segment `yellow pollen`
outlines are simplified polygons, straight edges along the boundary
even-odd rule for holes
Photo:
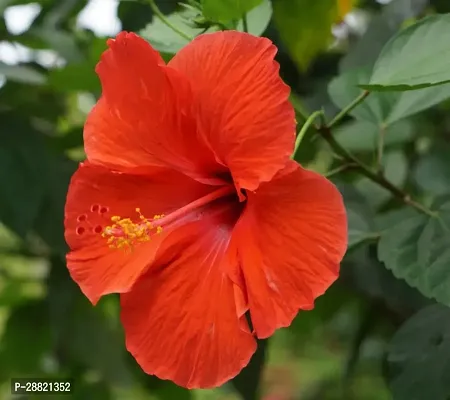
[[[147,218],[141,213],[140,208],[135,209],[139,217],[138,222],[134,222],[129,218],[123,218],[119,216],[115,216],[111,217],[112,225],[106,227],[101,234],[102,237],[107,239],[107,243],[111,249],[122,249],[127,250],[131,249],[137,244],[149,241],[154,234],[160,234],[163,229],[161,226],[153,227],[152,220],[164,218],[164,215],[155,215],[151,220]]]

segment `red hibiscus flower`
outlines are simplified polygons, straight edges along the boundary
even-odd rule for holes
[[[288,101],[289,88],[279,78],[279,66],[274,60],[276,49],[269,40],[242,33],[228,31],[200,36],[184,48],[166,65],[160,56],[146,41],[134,34],[123,32],[110,41],[96,69],[102,83],[102,96],[87,118],[84,133],[87,161],[81,163],[70,184],[65,213],[65,236],[71,250],[67,256],[67,264],[72,277],[92,303],[107,293],[121,293],[121,320],[124,327],[127,347],[145,372],[190,388],[215,387],[236,376],[249,361],[256,348],[256,338],[268,338],[278,328],[288,326],[299,310],[313,308],[314,299],[322,294],[337,277],[347,240],[347,223],[342,198],[333,184],[316,173],[303,169],[290,159],[295,139],[294,111]],[[251,329],[246,318],[247,311],[251,320]]]

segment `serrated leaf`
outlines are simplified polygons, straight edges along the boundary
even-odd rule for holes
[[[423,295],[435,299],[443,304],[450,305],[450,257],[450,198],[441,198],[433,205],[432,209],[436,210],[437,216],[433,217],[414,212],[407,215],[391,227],[382,232],[378,247],[378,258],[384,262],[387,268],[392,270],[396,277],[404,279],[409,285],[417,288]]]
[[[448,44],[450,37],[450,14],[441,14],[427,17],[415,24],[410,26],[396,34],[384,47],[375,64],[371,78],[368,83],[360,86],[373,91],[394,90],[405,91],[442,84],[450,81],[450,50]]]
[[[417,290],[411,287],[403,280],[395,278],[391,271],[387,270],[374,256],[374,249],[376,252],[376,245],[370,245],[360,246],[347,254],[341,270],[341,279],[363,293],[374,299],[380,300],[386,304],[390,310],[394,310],[402,314],[409,314],[416,311],[422,307],[431,303],[432,301],[425,297]]]
[[[234,20],[238,20],[242,18],[242,16],[260,4],[263,0],[203,0],[203,15],[208,19],[212,21],[223,22],[228,22]]]
[[[388,347],[386,359],[389,385],[395,400],[422,400],[426,399],[441,400],[448,400],[450,393],[450,364],[447,357],[450,352],[450,309],[441,305],[432,305],[421,310],[411,318],[397,331]]]

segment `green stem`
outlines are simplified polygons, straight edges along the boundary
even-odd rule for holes
[[[345,163],[347,164],[343,164],[333,169],[328,171],[324,176],[328,178],[337,174],[353,168],[357,167],[357,165],[353,163]]]
[[[303,138],[310,127],[313,123],[316,118],[319,117],[323,116],[323,111],[316,111],[310,115],[305,122],[296,138],[295,144],[294,151],[291,158],[294,159]]]
[[[358,159],[339,144],[336,140],[327,126],[323,126],[318,129],[318,133],[326,140],[332,149],[339,155],[343,157],[346,162],[356,164],[357,168],[360,173],[387,190],[395,197],[401,200],[406,204],[431,217],[437,217],[438,213],[427,208],[423,205],[412,200],[410,196],[394,185],[389,181],[386,178],[382,173],[377,173]]]
[[[185,39],[189,41],[193,40],[194,39],[187,34],[182,31],[170,22],[166,17],[160,10],[154,1],[155,0],[148,0],[148,2],[152,10],[157,17],[167,26],[179,35]]]
[[[365,100],[365,99],[370,93],[369,91],[365,90],[348,105],[335,116],[332,120],[327,126],[329,128],[333,127],[335,125],[344,117],[348,114],[356,107]]]

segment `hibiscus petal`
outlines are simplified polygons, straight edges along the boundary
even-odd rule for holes
[[[191,82],[194,92],[198,117],[198,128],[213,150],[218,160],[230,169],[237,187],[251,190],[255,190],[261,182],[270,180],[287,162],[292,152],[295,138],[295,118],[293,109],[288,100],[289,87],[283,83],[279,75],[279,65],[274,60],[277,49],[268,39],[255,37],[245,33],[230,31],[201,35],[176,54],[168,65],[187,76]]]
[[[150,263],[165,233],[155,234],[151,240],[134,246],[132,252],[121,249],[111,249],[102,234],[106,226],[112,225],[111,216],[115,216],[140,221],[135,208],[140,208],[142,214],[150,219],[155,215],[168,214],[210,192],[214,187],[204,185],[180,173],[157,167],[147,169],[145,174],[135,172],[130,174],[111,171],[101,166],[83,163],[72,178],[67,197],[65,213],[65,237],[71,251],[67,256],[67,263],[71,275],[91,302],[96,303],[101,296],[108,293],[127,291]]]
[[[125,331],[127,347],[145,372],[163,379],[169,379],[181,386],[189,388],[209,388],[218,386],[237,375],[247,364],[256,347],[256,343],[247,326],[240,320],[234,298],[234,285],[227,275],[228,263],[238,261],[227,253],[231,230],[237,216],[222,210],[220,215],[210,213],[201,221],[187,225],[170,234],[158,252],[155,263],[149,271],[140,278],[130,292],[121,295],[122,312],[121,316]]]
[[[90,162],[126,167],[149,165],[161,165],[170,166],[186,172],[193,176],[203,177],[209,172],[221,171],[225,169],[215,162],[213,153],[198,139],[197,132],[191,109],[191,91],[189,81],[172,69],[166,67],[159,54],[143,39],[133,33],[121,32],[116,38],[108,41],[109,48],[104,52],[96,69],[102,84],[102,96],[87,118],[84,132],[85,150]]]
[[[339,264],[347,248],[347,224],[345,210],[341,195],[332,183],[316,173],[298,167],[292,172],[276,176],[273,181],[262,185],[255,194],[249,193],[247,207],[233,233],[233,242],[239,242],[239,254],[247,292],[249,308],[254,329],[258,338],[268,338],[277,328],[289,326],[299,309],[312,309],[316,298],[324,293],[339,275]]]

